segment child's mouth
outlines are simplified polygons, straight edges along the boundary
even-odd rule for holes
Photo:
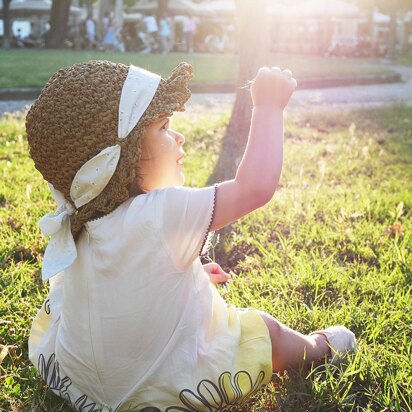
[[[176,162],[178,165],[183,165],[183,163],[182,159],[184,158],[185,154],[184,154],[178,158]]]

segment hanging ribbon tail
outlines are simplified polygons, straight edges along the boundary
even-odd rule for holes
[[[53,197],[56,202],[58,207],[58,212],[62,207],[66,208],[69,204],[62,193],[56,189],[54,187],[49,181],[48,184],[48,185]]]
[[[77,249],[71,232],[70,215],[74,210],[73,206],[66,201],[62,193],[57,190],[49,183],[50,190],[58,206],[57,211],[53,214],[46,214],[39,222],[40,228],[44,236],[52,236],[45,251],[42,268],[42,279],[47,280],[61,272],[72,264],[77,257]]]
[[[70,218],[66,210],[62,212],[54,214],[53,215],[49,214],[45,216],[40,220],[39,224],[44,236],[52,235],[44,254],[42,270],[42,279],[45,280],[49,279],[68,267],[74,262],[77,257],[77,249],[71,231]]]

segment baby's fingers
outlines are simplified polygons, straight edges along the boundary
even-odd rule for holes
[[[271,74],[279,74],[281,73],[281,69],[279,67],[273,66],[270,71]]]
[[[225,273],[219,264],[215,262],[211,262],[211,263],[204,264],[203,267],[206,272],[210,274],[211,273]]]
[[[264,67],[259,68],[257,73],[256,78],[260,76],[265,76],[270,73],[270,69],[266,66],[262,66]]]
[[[209,275],[210,281],[211,283],[215,284],[224,283],[230,280],[231,276],[229,274],[225,273],[212,273]]]
[[[254,106],[271,106],[277,108],[284,109],[297,86],[297,82],[293,77],[292,71],[286,69],[282,71],[279,67],[273,67],[270,69],[267,67],[263,67],[258,70],[256,77],[252,83],[251,90],[251,95]]]
[[[288,79],[292,79],[293,75],[291,71],[292,70],[286,69],[282,71],[283,75]]]
[[[287,69],[286,69],[282,71],[282,73],[286,79],[288,79],[293,89],[295,89],[297,86],[297,82],[295,78],[293,78],[293,74],[291,70]]]
[[[266,81],[280,74],[282,70],[278,67],[273,67],[270,69],[266,66],[264,66],[259,69],[255,78],[254,81]]]

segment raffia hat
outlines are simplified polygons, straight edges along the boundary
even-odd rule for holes
[[[70,229],[74,238],[79,235],[85,222],[111,212],[127,199],[142,192],[139,186],[139,163],[141,151],[141,143],[146,127],[152,122],[161,118],[170,116],[176,111],[183,111],[185,103],[191,95],[186,83],[193,77],[192,67],[186,63],[179,64],[167,79],[131,66],[104,61],[90,61],[61,69],[52,76],[27,114],[26,127],[31,156],[35,162],[35,166],[54,189],[61,193],[68,205],[68,211],[72,206]],[[117,148],[117,162],[110,163],[113,169],[101,192],[89,200],[81,202],[76,207],[76,199],[73,199],[73,182],[81,168],[90,163],[92,158],[113,147]],[[132,94],[144,90],[146,81],[151,84],[151,92],[144,97],[147,103],[143,104],[135,97],[134,105],[140,106],[137,115],[135,109],[129,107],[133,102]],[[129,118],[120,138],[120,127],[124,110],[129,113]],[[131,82],[126,93],[125,88],[126,81]],[[138,76],[131,77],[133,67]],[[128,94],[122,103],[123,95]]]

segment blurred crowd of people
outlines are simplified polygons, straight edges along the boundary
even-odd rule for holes
[[[73,49],[79,49],[122,52],[129,51],[145,53],[158,53],[167,54],[174,51],[191,53],[198,52],[221,53],[236,53],[235,27],[233,22],[224,20],[205,20],[191,14],[175,16],[162,15],[158,17],[152,13],[148,13],[142,17],[116,22],[115,12],[106,12],[101,19],[96,19],[90,11],[86,18],[78,23],[69,25],[66,34],[65,47]],[[50,30],[50,23],[46,19],[40,25],[30,21],[31,28],[23,34],[20,28],[13,29],[12,47],[23,48],[45,48],[45,40]]]
[[[124,15],[117,20],[114,12],[106,12],[101,19],[96,19],[92,8],[85,19],[69,25],[65,44],[67,48],[106,51],[150,53],[164,53],[177,52],[236,53],[238,48],[236,37],[235,19],[227,16],[215,16],[211,18],[204,18],[188,13],[184,15],[174,15],[147,13],[143,17],[140,13]],[[270,52],[277,53],[305,54],[344,57],[365,57],[376,56],[383,57],[388,54],[389,30],[385,27],[377,27],[376,34],[372,40],[366,23],[358,23],[355,30],[347,30],[345,25],[354,26],[349,19],[339,23],[332,20],[319,19],[317,20],[297,20],[292,23],[288,21],[278,21],[270,26]],[[40,29],[31,27],[29,32],[26,27],[24,36],[19,28],[13,32],[12,47],[32,47],[41,48],[45,46],[45,39],[50,28],[49,23],[43,22]],[[412,53],[412,21],[405,29],[406,40],[403,52]]]
[[[204,25],[197,17],[190,14],[171,18],[166,13],[157,18],[154,14],[147,13],[140,21],[124,22],[119,27],[119,23],[115,21],[115,16],[113,12],[107,12],[99,23],[90,14],[82,25],[81,30],[83,40],[82,48],[112,51],[137,51],[143,53],[158,53],[167,54],[172,51],[192,53],[196,51],[217,52],[233,52],[234,42],[234,27],[230,25]]]

